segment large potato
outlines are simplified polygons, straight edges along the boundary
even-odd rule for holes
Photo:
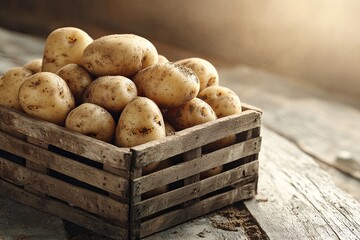
[[[168,109],[165,113],[165,117],[168,122],[177,130],[182,130],[190,127],[217,119],[216,115],[212,108],[207,103],[202,100],[198,98],[195,98],[178,107]]]
[[[56,74],[48,72],[39,72],[25,79],[19,89],[19,98],[20,104],[23,110],[30,115],[34,116],[59,125],[64,125],[67,115],[75,106],[75,102],[69,88],[64,80]]]
[[[57,71],[57,75],[64,79],[68,86],[75,99],[76,105],[79,105],[83,100],[83,96],[87,88],[92,82],[92,77],[82,65],[81,65],[73,63],[72,64],[68,64],[64,66]]]
[[[208,61],[204,59],[200,58],[192,57],[194,58],[188,58],[177,61],[175,63],[183,65],[193,70],[199,79],[200,83],[200,91],[210,86],[215,86],[219,84],[219,76],[217,71],[215,67]]]
[[[151,42],[144,38],[133,34],[115,34],[111,35],[107,35],[95,40],[84,50],[82,61],[83,66],[91,73],[97,76],[114,75],[120,75],[128,77],[132,76],[140,70],[157,63],[158,61],[158,54],[156,48]]]
[[[117,114],[121,112],[130,101],[134,99],[137,95],[137,90],[136,86],[133,81],[123,76],[105,76],[95,79],[88,87],[84,95],[84,102],[90,102],[101,106],[113,114]]]
[[[163,109],[177,107],[194,98],[195,98],[199,91],[200,87],[199,81],[195,74],[189,69],[181,65],[168,62],[166,63],[160,63],[147,68],[140,71],[134,76],[133,80],[137,86],[139,95],[147,97],[155,101],[158,106]]]
[[[136,97],[125,107],[119,118],[116,130],[115,139],[115,145],[122,147],[131,147],[145,143],[154,140],[162,138],[166,136],[164,120],[161,112],[157,105],[151,100],[147,98],[143,97]]]
[[[42,67],[42,71],[51,72],[55,73],[63,66],[70,63],[74,63],[81,64],[82,56],[84,50],[93,40],[87,33],[82,30],[78,28],[72,27],[63,27],[55,30],[49,34],[46,40],[44,50]]]
[[[32,72],[29,70],[23,67],[15,67],[10,69],[4,74],[4,75],[0,77],[0,105],[16,109],[17,110],[22,111],[22,110],[18,97],[18,92],[21,85],[27,77],[31,76]]]
[[[206,88],[199,93],[198,97],[208,103],[212,107],[216,114],[218,118],[235,114],[241,113],[242,110],[240,98],[238,96],[234,91],[226,87],[220,86],[211,86]]]
[[[76,132],[110,143],[113,139],[114,134],[116,125],[114,120],[110,113],[103,108],[95,104],[89,103],[84,103],[70,111],[66,119],[65,127]]]

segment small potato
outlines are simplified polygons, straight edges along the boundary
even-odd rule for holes
[[[28,114],[53,123],[63,126],[68,113],[75,107],[75,102],[69,88],[64,80],[56,74],[48,72],[39,72],[25,79],[19,89],[19,99],[22,109]]]
[[[31,71],[33,72],[31,73],[36,73],[41,72],[42,64],[42,58],[36,58],[38,59],[34,59],[30,61],[23,65],[23,67],[24,67],[30,70]]]
[[[169,122],[165,121],[165,124],[166,136],[169,136],[174,135],[176,130],[175,129]]]
[[[25,80],[28,77],[32,75],[31,71],[23,67],[15,67],[10,69],[4,74],[4,75],[0,77],[0,105],[15,109],[21,111],[23,111],[22,110],[18,97],[18,92],[21,85]]]
[[[189,68],[193,70],[199,79],[200,83],[200,91],[201,91],[207,87],[211,86],[215,86],[219,84],[219,76],[217,71],[215,67],[208,61],[204,59],[200,58],[192,57],[194,58],[188,58],[177,61],[174,63],[180,64]]]
[[[84,93],[87,88],[92,82],[92,76],[88,73],[86,69],[81,66],[82,65],[71,63],[73,64],[68,64],[59,69],[56,74],[65,80],[65,81],[69,87],[71,92],[73,95],[75,99],[76,105],[80,105],[81,101],[82,103]]]
[[[153,100],[162,109],[177,107],[196,97],[200,88],[200,84],[198,79],[194,73],[189,69],[181,65],[168,62],[168,63],[157,64],[140,71],[132,78],[138,89],[139,95],[147,97]]]
[[[202,100],[198,98],[195,98],[176,108],[172,108],[167,110],[165,114],[165,119],[177,130],[182,130],[190,127],[217,119],[216,115],[212,108],[207,103]]]
[[[140,70],[150,66],[158,62],[158,54],[156,48],[151,42],[144,38],[133,34],[115,34],[111,35],[107,35],[93,41],[93,43],[89,44],[84,51],[82,58],[82,64],[89,72],[97,76],[115,75],[119,75],[127,77],[131,77]]]
[[[115,145],[122,147],[131,147],[145,143],[154,140],[160,139],[166,136],[164,120],[161,112],[157,105],[151,100],[147,98],[143,97],[135,97],[131,102],[127,104],[120,116],[116,129],[115,140]]]
[[[223,166],[217,166],[219,167],[215,167],[206,171],[200,173],[200,179],[204,179],[218,174],[222,172],[223,168]]]
[[[121,76],[104,76],[96,79],[89,85],[85,92],[84,97],[84,102],[90,102],[101,106],[111,113],[116,114],[120,113],[130,101],[134,99],[137,95],[137,90],[136,86],[133,81],[125,77]]]
[[[164,56],[160,54],[158,56],[158,63],[162,63],[169,62],[169,60]]]
[[[113,118],[110,113],[103,108],[95,104],[89,103],[83,103],[71,111],[66,118],[65,127],[76,132],[110,143],[112,141],[115,131],[116,124]]]
[[[240,99],[236,93],[232,90],[228,88],[221,86],[210,86],[203,90],[199,93],[198,97],[208,103],[212,107],[216,114],[218,118],[235,114],[241,113],[242,111],[241,103]]]
[[[64,28],[59,28],[50,33],[46,39],[43,57],[42,70],[44,72],[51,72],[56,73],[59,69],[65,65],[70,63],[74,63],[81,64],[82,56],[84,50],[93,40],[87,33],[82,30],[78,28],[72,27],[62,27]]]

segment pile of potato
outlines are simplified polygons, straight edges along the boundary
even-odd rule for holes
[[[241,112],[240,98],[231,90],[225,87],[219,86],[219,77],[217,71],[213,65],[205,59],[197,58],[191,58],[170,62],[163,56],[158,54],[157,50],[153,44],[145,38],[132,34],[117,34],[104,36],[94,40],[83,30],[71,26],[57,29],[50,33],[45,43],[43,58],[34,60],[21,67],[16,67],[8,70],[0,79],[0,105],[12,108],[100,140],[114,144],[120,147],[132,147],[153,140],[160,139],[177,131],[233,114]]]

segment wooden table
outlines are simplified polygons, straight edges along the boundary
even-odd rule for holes
[[[220,83],[235,90],[243,101],[264,109],[262,133],[263,140],[260,155],[260,175],[258,185],[258,193],[255,198],[231,206],[148,237],[147,240],[170,239],[360,239],[360,204],[355,198],[359,200],[359,184],[360,128],[358,124],[360,117],[359,104],[357,100],[340,97],[333,99],[335,95],[290,81],[281,77],[262,71],[240,66],[230,67],[219,63]],[[41,57],[40,46],[44,41],[1,30],[3,45],[9,47],[2,49],[0,61],[5,66],[20,64],[30,59],[29,55],[24,56],[18,55],[16,59],[7,57],[13,55],[11,51],[24,51],[32,46],[31,56],[35,56],[34,48]],[[68,239],[107,239],[77,227],[69,223],[65,223],[65,228],[69,233]],[[175,49],[165,45],[158,44],[160,52],[172,59],[187,57],[192,53]],[[0,229],[7,227],[8,231],[0,231],[0,239],[14,239],[15,233],[9,231],[16,225],[4,225],[5,220],[0,222]],[[50,236],[55,239],[64,239],[63,234],[56,237],[45,231],[33,239],[45,239]],[[17,213],[19,219],[29,213],[7,209],[7,212]],[[12,45],[17,43],[23,45],[20,50]],[[340,159],[345,151],[350,158]],[[43,228],[47,228],[46,222],[42,221]],[[21,236],[28,237],[25,230]],[[0,218],[3,210],[0,204]],[[29,47],[23,46],[24,41]]]

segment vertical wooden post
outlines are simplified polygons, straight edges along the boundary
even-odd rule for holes
[[[135,168],[134,166],[132,174],[131,172],[130,191],[130,213],[129,220],[130,218],[129,231],[129,239],[135,240],[140,238],[140,227],[141,225],[140,212],[134,209],[134,205],[140,202],[141,200],[141,195],[139,195],[135,196],[134,182],[133,180],[138,178],[142,176],[142,168]]]

